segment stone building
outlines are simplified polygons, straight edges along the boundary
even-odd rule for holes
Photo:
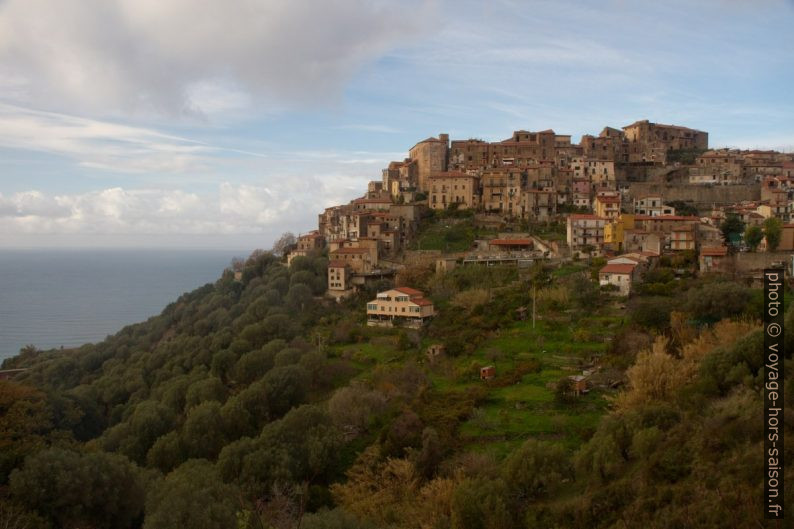
[[[742,183],[743,177],[743,169],[744,161],[739,150],[721,149],[709,151],[696,158],[694,167],[690,168],[689,173],[689,182],[695,184],[725,185]]]
[[[430,137],[418,143],[410,149],[409,154],[410,159],[416,162],[417,186],[420,192],[429,192],[429,179],[431,174],[447,171],[447,166],[449,146],[449,138],[447,134],[440,134],[438,138]]]
[[[708,149],[708,133],[690,128],[674,125],[668,125],[653,123],[648,120],[640,120],[623,128],[626,140],[631,143],[661,143],[667,146],[669,150],[692,149]]]
[[[478,187],[479,179],[475,176],[457,171],[453,172],[443,172],[433,173],[429,178],[429,207],[436,210],[445,209],[452,204],[457,204],[460,209],[472,209],[478,207],[480,194]]]
[[[527,175],[520,168],[506,167],[486,169],[482,172],[481,185],[482,194],[481,199],[482,208],[488,212],[500,212],[506,215],[521,215],[522,190],[527,186]]]

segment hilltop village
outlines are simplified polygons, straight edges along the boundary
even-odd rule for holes
[[[766,436],[760,420],[767,357],[761,322],[760,269],[789,266],[794,250],[794,226],[791,222],[791,155],[774,152],[709,150],[705,131],[640,122],[574,143],[552,131],[518,131],[501,143],[431,137],[410,148],[407,159],[390,163],[360,198],[321,212],[317,229],[296,237],[286,233],[272,247],[233,261],[218,280],[185,294],[148,321],[126,327],[100,343],[44,352],[30,345],[0,365],[2,456],[0,460],[0,518],[30,529],[72,528],[361,529],[677,528],[755,527],[763,517],[761,460]],[[794,351],[794,333],[788,333],[784,349]],[[786,311],[785,326],[794,326],[794,310]],[[779,374],[792,389],[792,371]],[[794,506],[791,491],[779,503]],[[784,476],[792,477],[791,457]]]
[[[606,126],[597,136],[585,135],[577,145],[570,138],[548,129],[540,132],[516,131],[504,141],[488,142],[479,139],[451,140],[447,134],[428,138],[411,147],[405,160],[391,162],[382,172],[382,179],[369,183],[365,194],[347,204],[330,207],[319,215],[318,230],[300,236],[287,260],[328,248],[328,295],[337,299],[347,297],[369,281],[390,277],[410,263],[433,261],[440,272],[459,265],[512,263],[524,267],[539,259],[559,261],[601,256],[608,260],[598,275],[602,286],[613,285],[617,293],[627,295],[644,270],[664,254],[686,254],[701,271],[756,276],[763,267],[781,263],[794,248],[794,186],[794,155],[774,151],[709,149],[707,132],[679,126],[658,124],[643,119],[619,129]],[[449,224],[468,217],[488,235],[463,251],[451,252],[445,248],[423,249],[417,235],[424,218],[446,218]],[[757,226],[763,235],[769,218],[780,220],[772,245],[763,237],[750,248],[744,241],[744,230]]]

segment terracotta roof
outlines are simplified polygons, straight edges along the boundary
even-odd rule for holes
[[[608,264],[600,269],[599,273],[626,274],[631,274],[636,266],[637,265],[631,264]]]
[[[406,294],[410,296],[423,296],[423,292],[420,291],[409,287],[398,287],[394,289],[394,290],[398,291],[404,294]]]
[[[568,218],[572,220],[603,220],[605,221],[609,219],[602,217],[600,217],[594,214],[571,214]]]
[[[330,268],[339,268],[348,267],[349,265],[347,262],[339,260],[330,260],[328,264],[329,269]]]
[[[423,298],[414,298],[416,299],[411,299],[411,302],[421,306],[432,306],[433,304],[430,300]]]
[[[721,246],[722,247],[701,248],[701,256],[727,256],[727,247]]]
[[[331,255],[338,254],[360,254],[369,253],[369,250],[365,248],[356,248],[346,247],[344,248],[340,248],[331,252],[330,251]]]
[[[620,203],[620,199],[619,197],[611,196],[598,196],[597,195],[596,200],[604,204],[613,204]]]
[[[487,242],[491,245],[507,246],[514,245],[518,245],[522,246],[534,244],[533,243],[532,239],[526,238],[521,238],[517,239],[494,239]]]
[[[621,264],[619,263],[613,263],[611,262],[620,259],[626,259],[634,262],[638,264],[643,261],[640,258],[634,257],[627,255],[619,255],[614,257],[607,260],[608,265],[609,264]]]
[[[649,220],[672,221],[700,221],[699,217],[693,216],[666,215],[651,216],[649,215],[635,215],[635,220]]]

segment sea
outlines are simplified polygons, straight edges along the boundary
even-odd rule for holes
[[[40,349],[67,348],[100,341],[129,324],[140,322],[160,313],[170,303],[183,294],[218,279],[234,257],[245,257],[251,252],[223,250],[126,249],[96,250],[49,249],[13,250],[0,249],[0,361],[17,354],[24,345],[33,345]]]

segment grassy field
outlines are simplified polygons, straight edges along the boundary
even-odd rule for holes
[[[569,404],[558,403],[555,398],[554,384],[563,377],[578,374],[597,356],[606,351],[604,335],[608,333],[607,326],[619,326],[620,316],[608,308],[601,313],[575,321],[539,320],[533,330],[531,321],[518,322],[482,344],[474,355],[451,360],[452,368],[447,367],[447,372],[433,377],[435,390],[447,392],[458,392],[479,386],[486,387],[486,397],[459,429],[460,438],[469,449],[488,452],[500,458],[530,437],[556,441],[570,449],[576,448],[591,434],[608,405],[604,390],[592,390]],[[498,376],[513,373],[521,365],[533,361],[540,365],[537,371],[524,374],[517,382],[501,387],[494,383],[480,381],[476,376],[478,366],[494,365]],[[583,341],[575,331],[582,328],[593,329]]]

